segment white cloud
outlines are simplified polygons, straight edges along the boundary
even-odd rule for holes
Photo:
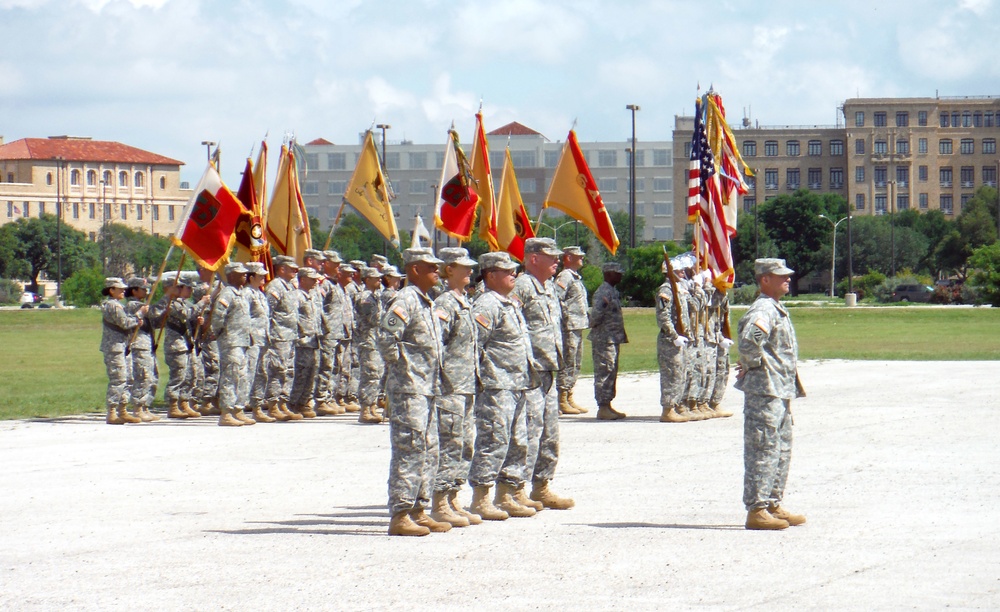
[[[576,11],[542,0],[509,0],[504,2],[464,3],[457,14],[450,35],[455,36],[459,52],[485,58],[491,54],[527,58],[549,64],[554,64],[564,60],[590,41],[590,24]]]
[[[960,9],[970,11],[981,17],[986,15],[992,7],[992,0],[960,0],[959,5]]]

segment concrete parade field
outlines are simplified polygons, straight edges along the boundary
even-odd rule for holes
[[[576,508],[412,538],[387,537],[386,480],[389,459],[388,426],[360,426],[353,415],[239,428],[217,428],[214,418],[112,427],[99,414],[48,420],[0,422],[0,517],[0,610],[343,610],[388,609],[507,610],[800,609],[1000,608],[1000,382],[998,362],[807,361],[799,368],[810,397],[793,402],[795,442],[785,506],[808,516],[807,524],[780,532],[747,532],[742,502],[742,394],[730,388],[724,405],[737,413],[732,418],[680,424],[659,424],[658,375],[622,374],[616,407],[630,416],[622,422],[598,422],[593,417],[592,379],[581,379],[575,395],[592,412],[561,419],[561,459],[553,490],[576,499]]]

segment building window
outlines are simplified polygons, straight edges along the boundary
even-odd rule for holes
[[[136,206],[136,219],[140,221],[143,219],[143,207],[141,204]]]
[[[949,194],[941,194],[940,197],[940,210],[945,214],[949,215],[953,214],[953,196]]]
[[[112,186],[112,172],[109,170],[105,170],[102,175],[102,179],[105,186]]]
[[[13,218],[14,212],[14,206],[13,201],[8,201],[7,204],[7,217],[9,218]]]
[[[555,168],[558,163],[561,152],[559,151],[544,151],[544,163],[546,168]],[[654,155],[654,161],[656,156]]]
[[[672,191],[672,177],[653,177],[653,192],[663,192]]]
[[[302,183],[302,194],[308,196],[314,196],[319,194],[319,190],[318,181],[306,181]]]
[[[327,165],[329,170],[342,170],[346,169],[346,153],[327,153]]]
[[[128,173],[125,171],[119,171],[119,187],[128,187]]]
[[[754,210],[756,206],[756,197],[743,197],[744,208],[743,206],[745,212],[750,212]]]
[[[960,170],[961,188],[972,188],[975,180],[974,175],[974,167],[968,166],[963,166]]]
[[[644,178],[636,178],[636,186],[635,191],[640,192],[645,191],[645,187]],[[626,191],[631,192],[631,181],[626,178],[625,184],[626,182]]]
[[[918,138],[918,154],[928,154],[928,138]]]
[[[654,240],[660,241],[664,241],[673,240],[673,227],[658,227],[654,229]]]
[[[982,174],[982,179],[985,184],[992,187],[997,187],[997,168],[994,164],[988,166],[983,166],[981,170]]]
[[[822,156],[822,141],[818,140],[809,140],[808,143],[808,156]]]
[[[401,157],[399,152],[387,152],[385,156],[384,162],[386,169],[399,169],[401,164]]]
[[[159,221],[160,217],[159,212],[159,205],[153,205],[152,208],[152,216],[154,221]]]
[[[644,156],[645,150],[636,150],[635,155],[635,163],[636,167],[641,167],[645,165],[644,161],[645,155]],[[630,166],[631,162],[631,149],[625,151],[625,158],[626,166]]]
[[[89,219],[95,219],[96,217],[96,207],[95,203],[91,202],[88,206],[88,215]]]
[[[808,168],[808,185],[809,189],[817,190],[822,188],[822,175],[823,173],[822,168]]]
[[[909,182],[909,167],[904,166],[896,168],[896,181],[899,187],[906,187]]]
[[[74,219],[79,219],[80,209],[80,204],[76,202],[74,202],[72,208],[72,215]]]
[[[864,166],[857,166],[855,170],[855,183],[865,183],[865,170]]]
[[[757,153],[757,145],[756,141],[752,140],[748,140],[743,142],[743,157],[755,157]]]
[[[919,193],[918,196],[918,202],[919,208],[924,209],[928,209],[928,202],[929,198],[927,193]]]
[[[756,177],[751,175],[747,175],[744,172],[744,180],[749,190],[756,190]]]
[[[504,152],[500,151],[493,151],[489,152],[491,168],[501,169],[505,162]],[[440,158],[437,167],[443,167],[443,154],[439,154]]]
[[[121,204],[120,209],[120,213],[121,211],[120,217],[123,221],[127,220],[127,204]]]
[[[942,187],[951,187],[953,180],[953,172],[951,167],[944,167],[939,169],[939,182]]]
[[[908,112],[902,111],[898,111],[895,118],[896,120],[896,127],[907,127],[909,124],[909,116]]]
[[[960,154],[974,154],[974,139],[970,138],[964,138],[960,140]]]
[[[166,178],[161,176],[159,180],[160,191],[165,190],[166,184]]]
[[[979,111],[975,111],[973,115],[973,127],[979,128],[982,127],[983,119],[983,113]]]
[[[86,178],[86,182],[87,186],[96,186],[97,182],[97,172],[92,169],[87,171]]]
[[[940,128],[946,128],[950,127],[949,114],[946,112],[940,114]]]
[[[797,168],[790,168],[786,170],[787,188],[790,190],[797,190],[800,186],[800,170]]]
[[[346,181],[328,181],[328,195],[334,196],[339,195],[343,196],[345,194],[347,185]]]
[[[987,138],[982,140],[982,154],[996,154],[996,140],[992,138]]]
[[[970,111],[967,110],[962,112],[962,127],[972,127],[972,122],[971,115]]]
[[[426,194],[428,189],[428,184],[426,180],[412,180],[409,182],[410,194]]]
[[[527,193],[535,193],[537,190],[537,184],[536,179],[532,178],[526,178],[522,180],[519,180],[519,186],[522,192]]]
[[[670,157],[670,151],[666,149],[653,149],[653,166],[672,166],[672,161]]]
[[[798,140],[791,140],[786,142],[786,155],[791,156],[800,156],[800,144]]]
[[[39,211],[38,215],[40,219],[46,212],[46,207],[45,202],[39,202]]]
[[[30,216],[30,202],[24,200],[23,205],[23,217],[27,218],[28,217]]]
[[[598,153],[598,165],[602,167],[613,167],[617,166],[617,151],[613,150],[600,150]]]
[[[844,142],[841,140],[830,140],[830,152],[831,156],[844,156]]]
[[[994,127],[994,114],[991,110],[984,113],[984,124],[983,122],[984,127]]]
[[[53,176],[51,172],[50,172],[46,174],[46,185],[51,186],[53,182]]]
[[[953,153],[953,144],[951,139],[941,139],[939,142],[939,154],[946,155]]]
[[[597,181],[599,191],[603,193],[612,193],[617,191],[617,179],[613,178],[598,178]]]
[[[876,215],[884,215],[887,210],[887,196],[884,194],[876,194],[874,197],[874,211]]]
[[[501,168],[504,162],[504,152],[491,152],[490,155],[491,163],[491,167]],[[444,151],[437,151],[435,154],[435,164],[434,168],[442,168],[444,164]],[[500,161],[497,163],[494,161],[495,159]]]
[[[884,127],[887,125],[886,112],[882,111],[873,113],[873,123],[875,127]]]
[[[532,150],[533,151],[511,151],[511,157],[513,165],[517,168],[532,168],[537,167],[536,156],[536,152]]]
[[[830,187],[833,189],[840,189],[843,187],[844,177],[844,173],[843,168],[830,168]]]
[[[901,139],[896,141],[896,153],[902,155],[909,155],[910,151],[910,144],[909,140]]]
[[[7,177],[7,182],[9,183],[13,183],[14,181],[14,175],[12,172],[8,172]]]
[[[653,202],[653,216],[669,217],[673,216],[673,208],[672,204],[665,202]]]
[[[865,115],[863,111],[856,111],[855,116],[855,127],[863,127],[865,123]]]
[[[773,140],[768,140],[770,141],[765,141],[764,146],[765,152],[765,156],[778,156],[778,142]]]
[[[134,176],[134,186],[137,188],[142,188],[144,185],[144,175],[140,172],[136,172]]]
[[[427,165],[427,152],[409,152],[408,155],[409,169],[426,169]]]
[[[873,144],[873,153],[877,155],[884,155],[888,153],[888,146],[886,141],[882,140],[876,140]]]
[[[765,189],[772,190],[778,189],[778,169],[765,169]]]
[[[306,165],[307,170],[318,170],[318,161],[319,155],[316,153],[308,153],[305,155]]]
[[[168,221],[174,221],[175,219],[175,213],[174,206],[169,205],[167,206],[168,214]]]
[[[925,183],[928,179],[929,174],[928,173],[928,166],[924,165],[918,166],[918,180]]]
[[[897,210],[905,210],[909,209],[909,194],[898,194],[896,206]]]
[[[927,126],[928,116],[927,111],[918,111],[918,125],[922,127]]]
[[[960,197],[960,207],[962,211],[964,211],[968,202],[970,201],[974,194],[964,193]]]
[[[951,124],[954,129],[960,127],[960,113],[957,111],[952,111],[951,116]]]
[[[876,166],[873,170],[873,174],[874,182],[876,187],[885,187],[887,180],[887,168],[883,166]]]
[[[79,186],[81,182],[81,172],[77,169],[73,169],[70,173],[70,184],[73,186]]]
[[[865,154],[865,139],[855,139],[855,154]]]
[[[856,194],[855,201],[855,206],[856,210],[865,210],[865,194]]]

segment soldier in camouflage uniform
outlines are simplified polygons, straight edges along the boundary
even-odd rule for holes
[[[349,412],[360,412],[360,405],[358,398],[358,394],[360,378],[360,361],[358,353],[358,344],[352,341],[350,347],[351,356],[350,361],[351,366],[348,383],[345,389],[345,409]],[[357,299],[363,288],[362,275],[367,266],[366,262],[359,260],[352,260],[351,264],[354,270],[350,284],[345,290],[350,299],[350,305],[355,314],[352,319],[354,327],[352,331],[352,338],[357,334],[357,320],[356,315]]]
[[[266,382],[266,371],[263,366],[267,342],[267,336],[270,323],[270,312],[266,295],[262,289],[267,276],[266,264],[259,262],[249,262],[244,264],[248,271],[246,284],[242,290],[249,306],[250,326],[250,345],[247,350],[247,376],[241,378],[239,405],[249,407],[256,422],[270,423],[276,420],[263,411]]]
[[[583,264],[585,254],[579,246],[570,246],[563,249],[561,257],[564,269],[555,277],[555,288],[562,310],[563,366],[557,376],[557,382],[559,409],[562,414],[580,414],[588,412],[587,408],[580,405],[573,400],[573,391],[578,378],[582,360],[583,330],[590,327],[588,316],[588,294],[579,271]]]
[[[537,508],[524,493],[525,469],[528,455],[527,426],[527,388],[538,385],[527,325],[521,312],[521,303],[513,293],[517,265],[506,252],[494,252],[481,255],[479,261],[486,289],[473,303],[471,315],[477,327],[479,390],[475,399],[476,441],[468,478],[474,492],[470,511],[486,520],[505,520],[512,514],[516,516],[533,516]],[[496,500],[491,503],[489,491],[494,482],[497,487]]]
[[[140,316],[138,312],[144,307],[150,285],[146,278],[134,277],[128,280],[126,292],[127,302],[124,308],[128,314],[139,317],[141,323],[137,332],[133,332],[128,358],[131,375],[130,392],[134,416],[145,422],[151,422],[161,420],[149,410],[155,397],[158,383],[158,377],[155,353],[153,349],[153,331],[148,317],[144,314]]]
[[[378,424],[382,420],[377,411],[376,404],[385,367],[376,342],[383,309],[381,299],[382,274],[377,268],[369,267],[363,273],[363,288],[356,298],[355,309],[356,320],[354,342],[356,343],[359,362],[359,401],[361,409],[359,416],[359,423]]]
[[[127,365],[125,353],[133,331],[142,324],[140,318],[146,314],[145,306],[139,309],[136,316],[128,314],[120,301],[123,297],[126,286],[120,277],[108,277],[101,292],[106,297],[101,306],[103,331],[100,349],[103,354],[109,381],[106,394],[106,405],[107,409],[106,422],[110,424],[139,423],[141,419],[128,413],[129,392],[127,386]]]
[[[685,348],[687,372],[685,389],[682,396],[691,420],[704,420],[708,418],[707,407],[702,408],[699,404],[699,398],[705,383],[706,370],[705,365],[705,339],[706,329],[704,313],[706,302],[706,296],[703,287],[704,277],[702,273],[696,273],[691,275],[686,283],[687,289],[687,310],[689,318],[686,324],[689,333],[688,337],[691,342]]]
[[[200,267],[198,272],[202,282],[192,294],[195,301],[195,315],[203,317],[205,322],[196,332],[195,362],[196,370],[194,395],[200,405],[196,409],[203,415],[219,415],[219,390],[220,368],[219,350],[217,340],[211,328],[211,316],[214,306],[214,302],[222,288],[221,282],[216,278],[213,271]]]
[[[220,366],[220,378],[218,396],[220,415],[218,422],[219,426],[237,426],[255,424],[256,422],[244,414],[245,405],[241,404],[240,389],[246,386],[244,379],[247,375],[247,350],[251,342],[249,305],[243,291],[246,280],[247,268],[241,262],[233,262],[226,265],[224,270],[226,282],[214,302],[211,321],[211,331],[216,340],[219,352]]]
[[[727,291],[716,291],[710,303],[710,318],[714,320],[718,329],[715,359],[715,374],[708,402],[714,416],[723,418],[731,417],[733,413],[722,408],[721,404],[728,384],[730,366],[729,359],[729,350],[734,341],[728,337],[729,331],[729,301]]]
[[[745,467],[743,501],[748,513],[746,521],[746,529],[777,530],[804,523],[806,517],[791,513],[780,506],[788,474],[792,442],[791,399],[805,395],[797,374],[797,341],[788,311],[781,305],[780,300],[788,291],[791,271],[783,259],[756,259],[754,268],[761,294],[741,319],[738,326],[739,357],[736,388],[744,392],[744,461]]]
[[[547,485],[554,476],[559,454],[559,412],[555,376],[562,366],[562,337],[561,308],[552,280],[561,252],[551,238],[530,238],[524,243],[524,273],[517,278],[513,292],[522,304],[522,312],[528,327],[539,384],[527,392],[528,455],[526,465],[525,478],[531,478],[532,486],[530,500],[541,503],[545,508],[568,509],[574,505],[573,499],[557,496]]]
[[[398,291],[403,277],[396,266],[387,264],[383,269],[383,287],[380,294],[381,303],[383,314]],[[379,415],[384,422],[389,416],[383,412],[387,406],[385,400],[385,389],[386,385],[385,370],[383,366],[383,373],[381,381],[379,383],[379,395],[376,403],[376,407],[382,409],[383,413]]]
[[[304,265],[298,269],[297,307],[298,319],[298,337],[295,342],[294,357],[294,377],[288,403],[292,412],[300,415],[305,418],[313,418],[317,416],[312,407],[318,365],[317,360],[321,322],[321,311],[313,292],[317,283],[323,276],[312,267]]]
[[[315,411],[318,415],[333,415],[342,414],[343,410],[336,402],[335,392],[338,372],[337,357],[338,346],[344,336],[343,303],[345,296],[337,281],[342,260],[337,251],[329,250],[323,252],[323,270],[325,278],[317,284],[317,289],[322,296],[321,315],[321,331],[319,355],[319,367],[315,397],[316,404]]]
[[[304,416],[289,411],[288,404],[294,377],[294,346],[298,338],[298,290],[291,282],[298,270],[298,266],[293,258],[286,256],[276,256],[273,260],[275,278],[267,284],[265,291],[271,316],[268,334],[268,346],[265,357],[266,379],[267,383],[264,400],[269,416],[280,421],[301,420]]]
[[[472,458],[475,438],[475,425],[473,411],[477,377],[475,364],[478,359],[476,333],[471,313],[471,304],[465,296],[465,288],[468,284],[476,261],[468,257],[468,251],[463,248],[450,247],[439,250],[439,255],[443,262],[438,269],[448,289],[433,302],[441,331],[444,350],[442,362],[441,391],[436,401],[438,428],[439,458],[433,496],[431,518],[460,527],[481,522],[480,517],[464,511],[458,503],[457,496],[467,479]]]
[[[438,320],[427,292],[438,281],[438,265],[442,262],[427,248],[409,248],[402,253],[409,285],[399,291],[382,318],[378,346],[385,359],[387,372],[387,401],[390,407],[390,428],[391,458],[388,483],[388,507],[391,517],[388,533],[392,535],[419,536],[451,530],[450,524],[434,520],[424,512],[430,501],[437,464],[437,427],[434,401],[439,392],[441,363],[443,350]]]
[[[662,411],[660,422],[684,422],[690,420],[682,397],[687,384],[687,367],[685,361],[685,348],[689,341],[687,335],[688,309],[687,291],[680,268],[682,264],[679,260],[683,255],[673,260],[674,284],[669,277],[657,290],[655,311],[659,332],[657,339],[657,355],[660,373],[660,400]],[[662,272],[669,274],[665,263]]]
[[[341,264],[338,276],[338,283],[344,296],[342,304],[343,312],[344,336],[338,344],[337,353],[337,361],[338,369],[335,388],[336,404],[345,412],[360,412],[360,406],[348,402],[349,391],[352,377],[354,352],[352,347],[355,323],[355,315],[353,298],[355,294],[353,279],[355,268],[350,264]]]
[[[610,404],[616,396],[616,386],[618,371],[620,345],[628,342],[619,295],[616,286],[621,280],[623,275],[621,267],[617,262],[604,263],[603,270],[604,281],[595,293],[590,314],[592,357],[594,372],[594,387],[595,399],[598,405],[597,420],[617,420],[624,419],[626,415],[614,409]]]
[[[165,398],[168,404],[168,417],[180,419],[201,417],[201,413],[194,411],[190,404],[192,385],[192,370],[191,363],[193,344],[191,332],[193,306],[188,301],[195,283],[183,275],[179,275],[175,278],[163,279],[164,295],[153,307],[149,318],[158,327],[164,327],[165,339],[163,343],[165,362],[168,368],[169,377],[165,392]],[[204,320],[196,316],[194,323],[199,324]]]

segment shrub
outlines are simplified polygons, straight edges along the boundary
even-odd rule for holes
[[[969,266],[973,271],[970,278],[972,287],[978,292],[981,303],[989,303],[996,307],[1000,307],[1000,241],[996,243],[976,249],[968,260]]]
[[[886,280],[886,276],[876,271],[870,270],[866,275],[853,277],[853,289],[856,294],[859,301],[866,297],[870,297],[874,288]],[[845,277],[837,286],[839,296],[844,297],[847,292],[847,280]]]
[[[892,294],[898,286],[906,284],[923,284],[918,280],[916,276],[909,275],[905,276],[899,276],[888,278],[871,289],[871,295],[877,302],[886,303],[892,302]]]
[[[18,303],[23,292],[23,288],[21,284],[13,280],[7,279],[0,279],[0,303],[7,304]]]
[[[731,289],[729,295],[730,303],[735,304],[750,304],[755,301],[759,294],[759,290],[756,284],[747,284]]]
[[[602,268],[598,266],[587,264],[582,267],[579,271],[585,286],[588,292],[588,296],[592,296],[603,282],[603,275]]]
[[[102,298],[101,294],[104,284],[104,277],[102,271],[97,268],[89,268],[77,271],[68,279],[64,282],[62,288],[65,300],[70,304],[80,307],[90,306],[100,303]]]

